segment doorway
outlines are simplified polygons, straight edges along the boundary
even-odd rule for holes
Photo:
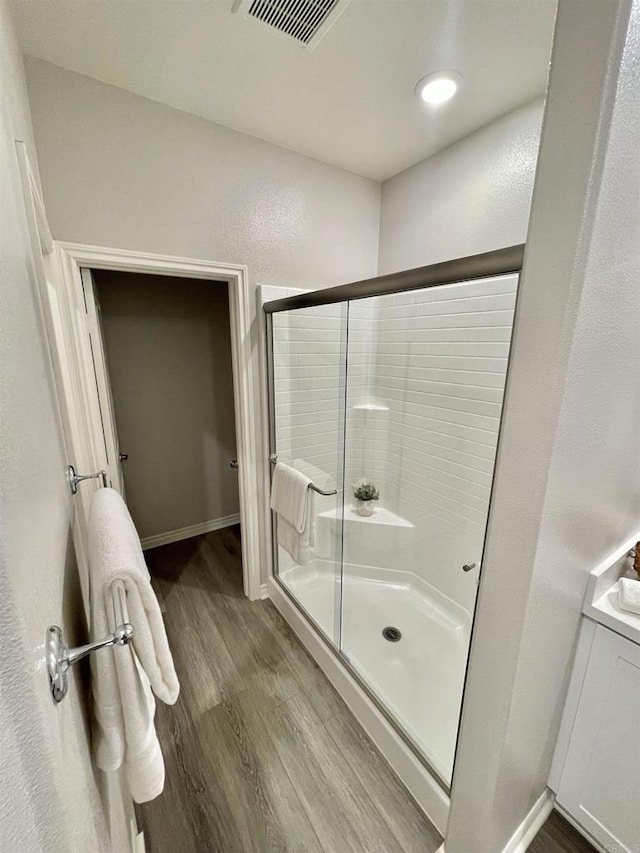
[[[98,384],[103,420],[110,418],[116,453],[113,485],[122,489],[145,550],[230,526],[240,522],[229,303],[226,283],[108,270],[82,270],[82,278],[88,305],[93,298],[105,364],[104,389]]]
[[[228,472],[229,476],[237,477],[239,514],[242,527],[242,569],[244,594],[252,601],[266,595],[261,570],[266,550],[258,496],[264,489],[265,466],[258,462],[263,437],[259,430],[259,369],[251,334],[254,310],[248,294],[249,287],[246,266],[77,244],[55,242],[53,247],[59,290],[48,295],[52,305],[61,311],[60,322],[56,324],[55,358],[63,379],[64,405],[77,413],[71,420],[71,461],[80,472],[106,469],[111,482],[117,485],[123,473],[117,455],[128,450],[119,447],[101,331],[96,306],[91,301],[95,287],[83,285],[83,270],[143,274],[147,276],[170,277],[178,282],[199,281],[213,288],[226,284],[229,314],[237,469],[237,473]],[[76,495],[76,536],[82,575],[86,576],[86,535],[91,488],[87,487]]]

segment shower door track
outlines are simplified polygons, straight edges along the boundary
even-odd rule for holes
[[[338,303],[376,296],[382,296],[478,279],[488,278],[522,272],[525,244],[513,246],[338,286],[321,290],[307,292],[265,303],[263,307],[266,323],[266,348],[268,423],[268,458],[276,454],[276,435],[272,314],[284,311]],[[433,767],[411,737],[352,665],[344,653],[328,639],[316,621],[286,587],[277,575],[278,555],[275,525],[275,514],[271,511],[272,565],[270,580],[324,649],[330,654],[338,667],[342,667],[351,681],[366,697],[435,784],[448,809],[451,787]],[[385,756],[400,778],[414,796],[421,807],[425,806],[386,754]],[[444,836],[444,821],[425,808],[428,816]],[[273,472],[269,464],[270,474],[269,483]],[[379,748],[376,739],[367,731]]]

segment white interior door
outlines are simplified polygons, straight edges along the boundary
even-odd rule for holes
[[[90,349],[99,405],[105,451],[107,476],[110,485],[124,496],[124,482],[114,408],[103,340],[99,306],[94,280],[90,269],[82,267],[81,272],[82,285],[87,318],[86,326],[89,339]]]

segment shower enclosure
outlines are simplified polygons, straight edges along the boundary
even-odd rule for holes
[[[267,303],[271,463],[281,461],[302,471],[314,483],[312,547],[305,563],[296,563],[277,542],[277,517],[273,517],[275,580],[446,792],[450,787],[498,438],[522,246]],[[371,515],[360,515],[352,484],[359,480],[370,481],[379,493]]]

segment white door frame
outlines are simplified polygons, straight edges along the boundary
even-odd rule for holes
[[[109,440],[103,433],[88,336],[82,325],[85,320],[81,274],[82,267],[226,282],[229,288],[230,321],[239,485],[240,515],[242,530],[243,584],[245,593],[251,600],[261,598],[260,568],[262,547],[259,516],[258,485],[261,472],[258,466],[254,387],[256,368],[253,361],[250,338],[251,316],[247,268],[241,265],[221,264],[200,260],[54,241],[54,248],[60,280],[75,320],[71,323],[73,338],[57,357],[65,359],[64,353],[74,352],[76,365],[62,364],[62,373],[71,371],[80,374],[83,393],[84,423],[74,422],[73,429],[87,432],[86,437],[94,464],[92,472],[106,467],[105,440]],[[83,503],[91,495],[86,483],[77,493]],[[109,455],[115,458],[116,446],[108,448]]]

